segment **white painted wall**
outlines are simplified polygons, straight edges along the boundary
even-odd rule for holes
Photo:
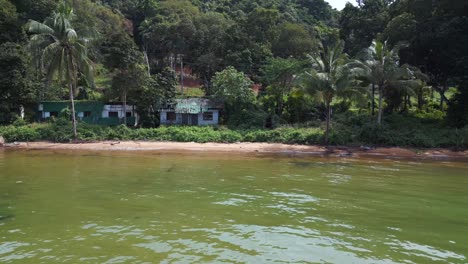
[[[133,114],[130,116],[134,116],[137,114],[133,112],[133,106],[131,105],[127,105],[125,109],[123,105],[104,105],[102,113],[102,118],[108,118],[109,116],[109,112],[118,112],[118,117],[120,118],[124,118],[126,112],[130,112]]]
[[[171,112],[173,111],[161,110],[160,113],[160,124],[165,124],[169,125],[174,124],[182,124],[182,114],[176,113],[176,120],[174,121],[169,121],[166,119],[167,115],[167,112]]]
[[[209,121],[210,120],[203,120],[203,113],[200,113],[198,116],[198,123],[200,126],[213,125],[218,125],[219,123],[219,110],[211,110],[207,112],[212,112],[213,114],[213,120]]]
[[[180,113],[176,113],[176,120],[174,121],[169,121],[166,119],[167,115],[167,112],[171,112],[173,111],[161,110],[160,113],[160,124],[165,125],[178,125],[182,124],[182,115],[184,115]],[[208,111],[213,113],[213,120],[209,121],[207,120],[203,120],[203,113],[199,113],[198,116],[198,124],[199,126],[218,125],[219,123],[219,110],[209,110],[211,111]]]

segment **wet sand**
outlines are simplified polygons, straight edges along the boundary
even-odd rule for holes
[[[428,158],[468,158],[468,151],[453,151],[446,149],[412,149],[393,147],[386,148],[382,147],[373,148],[361,147],[344,147],[332,146],[328,147],[315,145],[296,145],[261,143],[233,143],[229,144],[219,143],[203,143],[159,142],[137,141],[102,141],[104,142],[82,143],[75,143],[25,142],[4,144],[4,147],[8,149],[53,150],[79,150],[102,151],[141,151],[164,152],[191,152],[224,153],[230,152],[241,153],[276,153],[299,154],[322,155],[345,156],[379,156],[390,157],[413,158],[417,157]]]

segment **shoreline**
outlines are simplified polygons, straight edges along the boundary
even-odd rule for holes
[[[383,147],[369,148],[338,146],[332,146],[328,147],[316,145],[291,145],[275,143],[210,143],[178,142],[161,142],[139,141],[103,141],[101,142],[79,143],[26,142],[19,142],[4,144],[4,149],[43,150],[76,150],[99,151],[134,151],[169,152],[193,152],[216,153],[242,153],[275,154],[289,154],[348,157],[373,156],[400,158],[420,158],[447,159],[455,158],[468,159],[468,150],[460,151],[454,151],[447,149],[414,149],[394,147]]]

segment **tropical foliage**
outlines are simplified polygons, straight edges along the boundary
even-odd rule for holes
[[[74,136],[77,137],[75,108],[74,103],[74,96],[78,92],[77,88],[78,72],[90,80],[92,72],[91,62],[87,54],[87,45],[91,40],[83,36],[72,27],[72,21],[74,18],[73,8],[69,3],[65,2],[59,5],[59,9],[49,18],[42,23],[32,20],[29,23],[28,32],[33,34],[30,43],[32,53],[41,58],[36,58],[40,63],[44,72],[47,86],[57,77],[60,84],[65,79],[68,86],[71,105],[73,129]]]
[[[320,52],[308,56],[311,61],[311,70],[306,72],[304,76],[304,89],[312,96],[322,101],[326,108],[326,132],[325,139],[328,144],[329,138],[330,122],[332,114],[332,109],[331,104],[337,96],[345,97],[351,95],[356,89],[352,72],[353,72],[353,62],[349,60],[347,54],[343,53],[344,47],[344,42],[341,41],[333,46],[322,48]]]
[[[44,100],[70,100],[70,132],[79,138],[80,123],[75,120],[73,100],[99,100],[136,105],[140,120],[138,127],[159,127],[158,108],[165,102],[195,94],[216,100],[225,106],[220,123],[234,129],[258,129],[265,133],[277,127],[302,126],[324,132],[322,143],[355,142],[351,140],[336,140],[336,136],[369,126],[377,133],[386,134],[392,120],[417,120],[417,124],[433,123],[434,131],[440,128],[456,133],[468,125],[468,20],[465,0],[395,0],[361,0],[350,3],[342,10],[335,10],[324,0],[242,0],[236,1],[214,0],[59,0],[0,0],[0,125],[37,121],[37,104]],[[351,130],[347,122],[337,117],[347,115],[367,116],[366,122],[356,122]],[[379,145],[397,141],[384,136]]]

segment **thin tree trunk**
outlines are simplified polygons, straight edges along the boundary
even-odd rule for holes
[[[378,109],[378,113],[377,124],[380,125],[381,125],[383,111],[382,106],[383,108],[382,104],[383,98],[383,92],[380,84],[379,87],[379,98]]]
[[[180,78],[181,92],[183,96],[184,94],[184,73],[183,62],[183,58],[184,57],[180,56],[181,63],[180,64]]]
[[[209,95],[213,95],[211,94],[212,90],[211,92],[210,82],[206,76],[205,74],[204,76],[204,83],[205,91],[207,96]]]
[[[444,104],[443,96],[443,92],[441,91],[439,91],[440,97],[440,109],[442,112]]]
[[[443,88],[443,89],[439,91],[440,97],[440,109],[442,110],[444,106],[444,102],[448,102],[448,100],[445,95],[445,93],[447,89],[445,88]]]
[[[372,116],[376,115],[375,114],[375,85],[376,84],[372,83],[372,93],[371,97],[372,103],[371,101],[372,109]]]
[[[418,109],[421,110],[422,108],[424,98],[423,97],[423,89],[421,89],[417,94],[417,99]]]
[[[22,105],[20,105],[19,109],[20,117],[23,121],[24,120],[25,112],[24,106]]]
[[[71,54],[70,50],[67,50],[68,56],[68,64],[67,66],[68,76],[69,94],[71,103],[72,117],[72,122],[74,139],[76,142],[77,138],[77,126],[75,110],[74,95],[74,81],[76,76],[76,72],[71,68],[73,64],[73,58]]]
[[[326,134],[325,139],[327,146],[329,143],[329,137],[330,125],[331,113],[331,109],[330,102],[327,102],[327,108],[326,125]]]
[[[402,111],[402,112],[406,112],[408,108],[408,96],[406,95],[404,95],[404,101],[403,99],[404,103],[403,101],[404,105]]]
[[[123,108],[124,116],[124,124],[127,125],[126,111],[127,99],[127,95],[126,91],[124,91],[123,98],[123,102],[124,110]]]
[[[150,67],[149,60],[146,48],[143,49],[144,59],[147,66],[147,72],[148,76],[151,76],[151,72]]]
[[[448,100],[445,95],[445,93],[448,89],[448,88],[447,84],[444,84],[441,88],[436,90],[439,92],[440,96],[440,110],[443,110],[444,105],[444,101],[447,102],[448,102]]]
[[[72,81],[69,81],[69,89],[71,105],[72,114],[72,118],[73,130],[74,140],[77,140],[77,125],[75,113],[74,95],[73,94],[73,86]]]
[[[282,95],[279,95],[277,99],[278,106],[277,107],[277,114],[280,118],[282,116],[283,108],[283,99]]]

